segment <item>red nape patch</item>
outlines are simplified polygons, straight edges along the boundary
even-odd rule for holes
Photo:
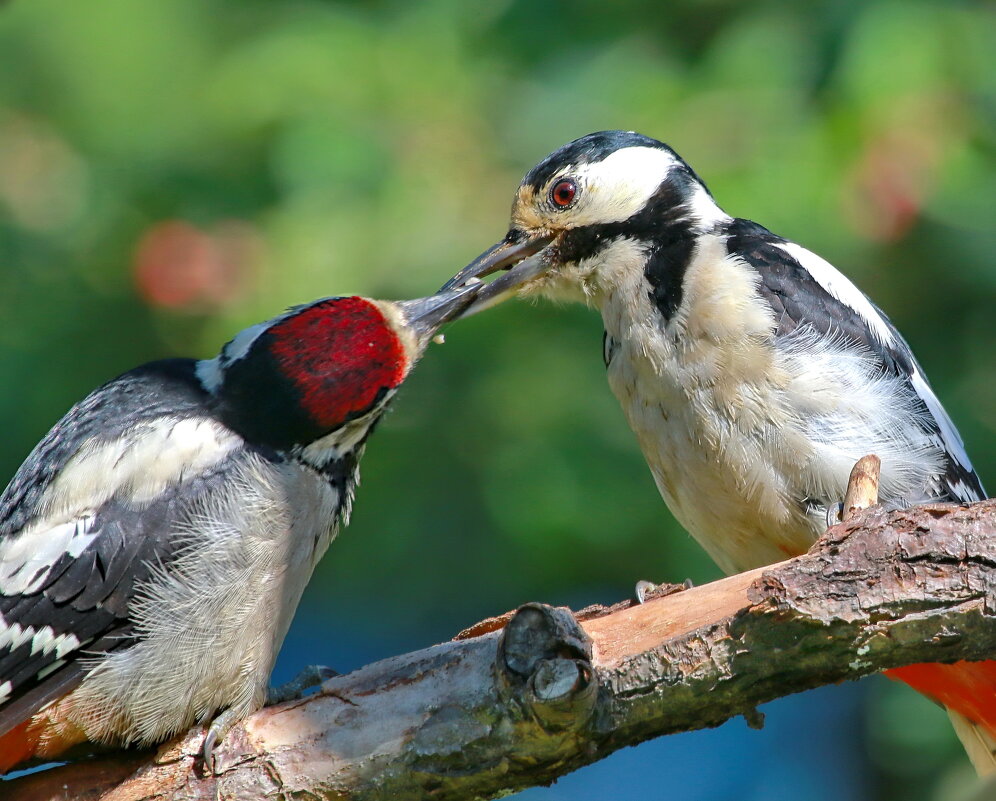
[[[406,376],[407,358],[402,343],[379,309],[366,299],[356,296],[326,300],[307,308],[270,328],[268,332],[272,337],[272,351],[285,375],[300,391],[303,408],[317,425],[323,428],[332,428],[346,421],[351,415],[369,409],[383,390],[397,387]]]
[[[984,725],[992,737],[996,737],[996,661],[958,662],[950,664],[916,664],[884,672],[891,678],[904,682],[925,695],[960,713],[973,722]]]

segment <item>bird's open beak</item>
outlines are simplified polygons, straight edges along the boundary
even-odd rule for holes
[[[474,302],[484,284],[471,284],[450,289],[444,288],[434,295],[428,297],[405,301],[400,301],[396,304],[401,309],[408,324],[423,342],[427,342],[438,330],[444,324],[458,317]]]
[[[519,287],[542,273],[550,267],[549,254],[545,249],[555,238],[554,234],[543,233],[518,242],[503,240],[482,254],[446,283],[441,291],[451,290],[456,287],[477,285],[481,287],[475,299],[458,315],[462,318],[469,316],[505,300]],[[499,270],[509,271],[488,284],[480,284],[480,279]]]

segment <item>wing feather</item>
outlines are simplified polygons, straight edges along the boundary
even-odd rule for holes
[[[223,491],[225,483],[223,465],[246,454],[243,441],[212,418],[207,397],[196,378],[194,361],[174,360],[141,367],[100,388],[74,407],[34,450],[0,497],[0,689],[0,734],[16,726],[43,705],[79,682],[93,657],[129,645],[129,607],[143,581],[171,561],[184,545],[175,532],[191,528],[187,513],[207,495]],[[127,453],[128,458],[103,458],[104,453]],[[87,472],[94,464],[103,466],[99,477]]]
[[[915,420],[944,455],[943,471],[936,477],[935,499],[968,502],[986,498],[985,491],[971,464],[957,430],[927,381],[909,346],[889,319],[849,279],[820,257],[750,221],[737,219],[725,224],[728,253],[740,258],[755,269],[759,277],[759,291],[776,315],[775,339],[786,341],[801,328],[807,328],[822,336],[835,339],[874,358],[883,375],[901,379],[915,408]]]

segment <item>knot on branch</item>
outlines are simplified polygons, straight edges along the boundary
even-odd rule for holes
[[[591,715],[597,695],[597,683],[592,665],[591,640],[568,610],[531,602],[519,608],[504,629],[498,648],[497,673],[504,694],[515,696],[521,705],[548,731],[560,731],[580,727]]]

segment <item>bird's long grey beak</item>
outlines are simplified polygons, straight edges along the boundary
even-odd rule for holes
[[[464,310],[473,303],[484,284],[471,284],[451,289],[443,289],[429,297],[397,302],[404,315],[406,321],[420,339],[427,342],[438,330],[444,324],[459,317]]]
[[[459,314],[461,318],[469,316],[496,304],[507,298],[516,289],[549,268],[548,252],[543,249],[554,240],[554,234],[541,234],[522,241],[512,242],[506,239],[486,251],[465,267],[444,285],[441,292],[462,286],[477,285],[482,287],[475,299]],[[488,284],[479,284],[480,278],[504,269],[509,271]]]

